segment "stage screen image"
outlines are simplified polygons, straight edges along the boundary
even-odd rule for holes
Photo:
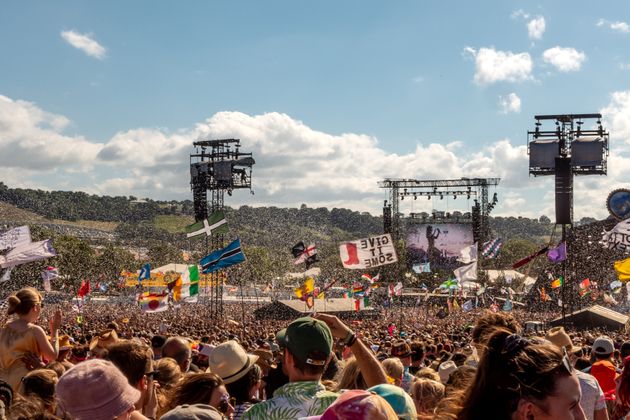
[[[412,264],[430,262],[432,270],[437,268],[448,269],[461,265],[456,259],[460,256],[460,250],[474,243],[472,225],[470,224],[455,223],[447,224],[440,223],[436,224],[420,224],[407,226],[407,248],[408,262]]]

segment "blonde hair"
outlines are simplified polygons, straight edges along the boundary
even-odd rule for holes
[[[355,358],[353,357],[346,360],[345,365],[338,375],[337,382],[337,390],[348,389],[367,389],[368,387],[365,381]]]
[[[399,358],[390,358],[383,360],[382,364],[384,369],[388,376],[389,376],[395,380],[400,381],[402,378],[404,371],[404,366]]]
[[[173,358],[165,357],[155,362],[154,367],[155,374],[154,379],[157,380],[160,385],[160,389],[165,391],[170,390],[182,377],[181,369],[178,364]]]
[[[41,303],[42,297],[36,289],[31,287],[27,287],[21,289],[16,293],[10,295],[7,300],[8,302],[8,307],[7,314],[10,315],[14,314],[23,315],[28,314],[34,306]]]
[[[429,413],[433,413],[438,404],[445,396],[445,386],[441,383],[431,379],[421,378],[415,378],[411,384],[410,393],[418,412]]]
[[[441,382],[439,375],[434,369],[427,367],[420,369],[419,371],[415,373],[415,377],[418,378],[430,379],[439,382]]]

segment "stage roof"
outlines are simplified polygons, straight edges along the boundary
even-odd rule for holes
[[[628,321],[629,317],[613,310],[599,305],[595,305],[566,315],[566,325],[575,327],[577,330],[597,327],[605,327],[611,329],[623,329]],[[550,322],[551,326],[562,325],[562,317],[558,317]]]

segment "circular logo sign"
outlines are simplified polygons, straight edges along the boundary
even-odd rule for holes
[[[607,199],[607,207],[610,214],[618,220],[622,220],[630,218],[630,190],[624,189],[617,189],[610,193]]]

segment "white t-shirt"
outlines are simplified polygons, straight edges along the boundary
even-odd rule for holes
[[[582,395],[580,402],[580,404],[587,420],[593,420],[595,410],[606,409],[604,394],[596,378],[589,374],[576,370]]]

